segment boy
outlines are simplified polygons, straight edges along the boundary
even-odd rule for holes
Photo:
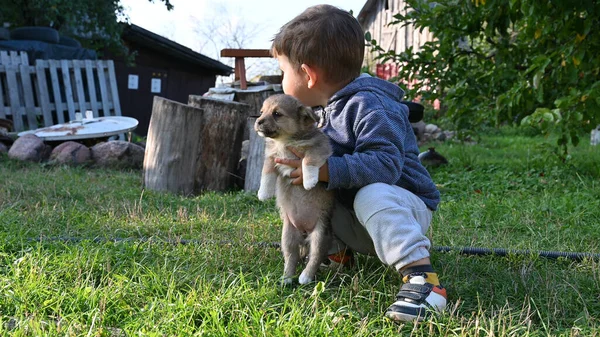
[[[364,55],[364,34],[357,20],[349,13],[329,5],[312,6],[283,26],[273,40],[272,53],[277,59],[284,75],[282,85],[284,92],[297,98],[306,106],[323,107],[321,124],[325,133],[330,137],[334,153],[320,169],[319,180],[328,183],[328,189],[335,190],[338,199],[332,220],[333,231],[337,239],[331,251],[330,260],[343,263],[351,262],[347,248],[360,253],[376,255],[385,264],[393,267],[400,272],[404,283],[393,304],[387,309],[385,316],[395,321],[423,320],[432,311],[443,311],[446,306],[446,294],[430,264],[429,255],[430,242],[425,235],[440,200],[439,193],[428,172],[419,162],[416,140],[408,119],[408,108],[399,102],[404,93],[397,85],[360,73]],[[294,167],[292,176],[294,184],[302,184],[301,161],[278,158],[276,162]]]

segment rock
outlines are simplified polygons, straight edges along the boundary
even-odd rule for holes
[[[432,138],[437,141],[445,141],[446,139],[446,134],[440,130],[432,135]]]
[[[91,148],[91,154],[95,165],[100,167],[123,168],[136,168],[134,169],[142,168],[145,151],[141,146],[125,141],[111,141],[97,144]]]
[[[0,143],[0,154],[5,153],[7,153],[9,149],[8,146],[1,142]]]
[[[437,132],[440,128],[436,125],[434,124],[427,124],[425,127],[425,132],[428,133],[433,134]]]
[[[411,125],[417,137],[417,139],[421,140],[423,137],[423,135],[425,132],[426,125],[424,121],[421,120],[421,121],[415,123],[411,123]]]
[[[457,132],[451,131],[443,131],[446,140],[450,140],[453,139],[456,133]]]
[[[32,134],[28,134],[18,138],[14,143],[8,152],[10,158],[22,160],[26,161],[39,162],[47,160],[51,152],[51,147],[47,145],[38,137]]]
[[[90,149],[82,144],[71,141],[61,143],[61,144],[54,148],[50,156],[51,161],[57,164],[63,164],[76,166],[86,164],[92,161],[91,153]]]

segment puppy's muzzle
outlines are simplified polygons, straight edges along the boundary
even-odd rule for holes
[[[255,130],[260,136],[264,137],[273,138],[277,137],[278,133],[276,129],[269,127],[266,123],[265,125],[265,120],[261,119],[257,119],[254,126]]]

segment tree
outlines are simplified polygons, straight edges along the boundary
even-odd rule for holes
[[[496,126],[506,123],[539,127],[546,134],[556,131],[561,156],[566,156],[569,145],[577,146],[582,131],[588,132],[600,123],[600,59],[595,55],[600,47],[600,30],[594,28],[600,23],[600,8],[594,0],[547,1],[527,0],[473,0],[469,1],[441,0],[434,2],[419,0],[406,0],[407,6],[413,9],[405,15],[396,14],[393,25],[414,24],[418,30],[427,27],[434,37],[433,41],[426,43],[417,53],[411,49],[401,53],[385,50],[367,35],[367,39],[381,61],[402,64],[397,79],[417,79],[421,83],[407,92],[413,97],[419,96],[430,100],[441,98],[447,110],[445,116],[460,130],[474,130],[482,126]]]
[[[13,0],[7,1],[0,7],[0,22],[9,23],[11,27],[32,26],[45,26],[54,28],[64,34],[77,36],[84,46],[100,51],[107,48],[127,55],[126,50],[121,40],[121,34],[124,27],[118,21],[129,21],[119,0],[100,1],[96,0]],[[166,6],[167,10],[171,10],[173,6],[169,0],[159,0]]]
[[[227,7],[222,4],[212,4],[209,12],[203,13],[203,17],[192,16],[191,18],[194,23],[193,29],[199,38],[197,50],[224,63],[233,66],[233,59],[220,60],[220,50],[225,48],[232,49],[239,49],[248,48],[261,30],[265,29],[264,24],[255,23],[243,20],[239,14],[230,12]],[[250,59],[245,60],[248,79],[257,74],[275,73],[279,68],[275,61],[270,59]]]

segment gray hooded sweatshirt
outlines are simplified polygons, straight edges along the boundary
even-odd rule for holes
[[[419,151],[414,133],[408,118],[408,107],[400,102],[405,92],[392,83],[363,74],[333,95],[329,100],[327,105],[322,111],[322,130],[330,137],[333,148],[333,155],[328,159],[329,175],[328,189],[337,191],[343,202],[353,198],[359,188],[377,182],[400,186],[418,196],[432,210],[436,210],[440,200],[440,195],[427,170],[423,167],[418,159]]]

